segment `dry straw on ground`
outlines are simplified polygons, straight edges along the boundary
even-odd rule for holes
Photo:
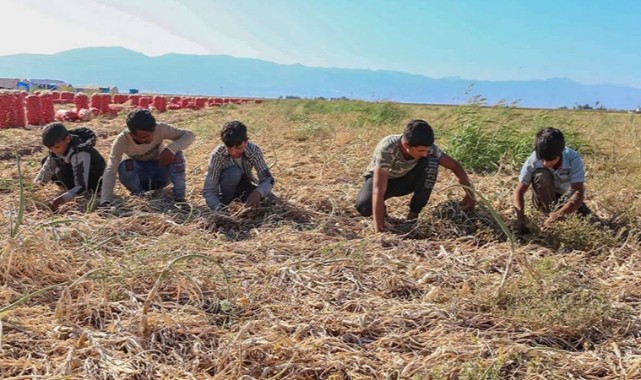
[[[589,201],[606,227],[575,219],[564,222],[565,229],[520,238],[513,247],[486,206],[466,215],[456,204],[462,193],[451,174],[442,171],[432,199],[416,225],[402,222],[408,199],[389,199],[389,233],[373,235],[370,219],[357,217],[352,204],[362,182],[361,174],[377,141],[388,133],[398,133],[410,118],[427,118],[437,130],[437,143],[445,147],[455,126],[455,108],[318,101],[274,101],[257,105],[229,106],[197,112],[183,111],[158,115],[158,119],[196,132],[199,140],[186,152],[190,210],[174,208],[166,191],[151,199],[131,199],[119,188],[120,203],[108,213],[86,212],[87,198],[64,206],[60,213],[52,214],[44,203],[58,191],[51,186],[38,190],[30,184],[40,162],[39,129],[1,131],[0,152],[20,151],[24,178],[24,216],[11,237],[20,204],[17,165],[8,153],[1,156],[0,207],[4,223],[0,261],[0,378],[156,379],[160,378],[385,379],[632,379],[641,377],[639,210],[639,131],[641,117],[612,113],[491,109],[484,110],[497,121],[536,127],[541,119],[578,132],[599,149],[587,157]],[[218,131],[224,121],[242,119],[268,158],[277,181],[277,199],[255,211],[235,205],[226,216],[208,211],[200,195],[209,152],[218,144]],[[510,194],[517,178],[513,168],[504,167],[497,173],[472,176],[476,188],[505,219],[510,220]],[[106,155],[114,135],[124,126],[123,118],[94,120],[88,124],[100,133],[98,149]],[[497,292],[511,253],[515,262],[501,292]],[[609,132],[593,125],[607,125]]]

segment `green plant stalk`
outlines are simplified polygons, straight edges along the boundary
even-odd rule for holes
[[[0,315],[5,312],[27,301],[32,298],[44,293],[50,290],[58,288],[67,284],[68,281],[63,283],[51,285],[31,293],[25,295],[20,298],[12,303],[1,308],[0,309]]]
[[[82,223],[86,224],[86,221],[85,221],[81,219],[71,218],[68,218],[64,219],[59,219],[37,223],[34,227],[34,229],[43,229],[49,227],[54,227],[58,225],[77,223]]]
[[[188,204],[189,208],[189,212],[187,217],[186,217],[184,222],[181,224],[185,225],[189,223],[192,219],[194,214],[194,207],[190,204]]]
[[[17,236],[19,228],[22,223],[24,212],[24,186],[22,174],[20,164],[20,156],[16,150],[16,162],[18,174],[19,188],[19,205],[18,214],[15,222],[11,228],[10,235],[11,238],[15,238]]]
[[[98,196],[98,191],[92,191],[91,196],[86,208],[86,213],[89,213],[95,210],[98,201],[97,194]],[[98,181],[97,188],[101,188],[102,184],[103,177],[100,177]]]
[[[496,293],[501,294],[505,285],[506,281],[509,276],[516,251],[516,242],[517,240],[515,235],[506,224],[498,212],[482,194],[470,186],[457,184],[447,187],[461,187],[467,191],[475,194],[480,201],[490,212],[492,216],[508,239],[510,243],[510,252],[502,278],[498,288]],[[540,286],[535,270],[524,255],[522,259],[525,267]]]

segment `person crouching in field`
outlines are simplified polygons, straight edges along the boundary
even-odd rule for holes
[[[547,229],[555,222],[575,212],[583,216],[589,215],[591,211],[584,203],[584,189],[585,172],[584,165],[579,153],[565,146],[564,134],[557,128],[545,128],[535,134],[535,151],[526,159],[519,176],[519,182],[513,194],[513,201],[517,219],[516,228],[518,233],[528,233],[527,222],[524,211],[524,196],[529,186],[532,185],[532,203],[536,209],[549,214],[543,225],[543,229]]]
[[[127,129],[121,132],[113,141],[110,154],[104,174],[100,203],[102,206],[110,204],[113,200],[113,193],[117,171],[121,182],[133,196],[142,196],[145,192],[163,188],[171,182],[173,186],[172,190],[174,203],[185,203],[186,187],[185,175],[186,164],[182,151],[188,147],[195,139],[195,135],[190,131],[179,129],[165,123],[157,123],[153,115],[147,109],[138,109],[129,113],[126,120]],[[172,140],[170,144],[165,147],[164,140]],[[127,155],[127,159],[121,161],[123,154]]]
[[[42,131],[42,143],[49,149],[49,154],[43,159],[41,168],[34,181],[37,184],[44,184],[51,181],[68,191],[50,201],[51,210],[55,211],[63,204],[88,191],[93,192],[97,191],[99,182],[105,168],[105,160],[95,148],[96,136],[94,132],[87,128],[79,128],[68,131],[62,123],[57,122],[48,124]]]
[[[240,121],[226,122],[221,131],[221,139],[223,144],[219,145],[212,151],[203,189],[203,195],[208,206],[214,210],[220,210],[225,208],[235,199],[242,201],[249,208],[253,208],[259,205],[262,200],[270,194],[275,182],[266,163],[260,148],[248,139],[246,126]],[[252,168],[257,172],[258,180],[252,175]]]
[[[356,199],[356,208],[361,215],[367,217],[373,215],[374,228],[376,232],[381,232],[384,228],[385,206],[384,202],[387,198],[402,196],[412,193],[407,220],[415,220],[428,201],[436,181],[439,165],[453,171],[461,185],[472,187],[467,174],[457,161],[440,150],[434,143],[434,133],[430,125],[425,120],[412,120],[407,125],[402,135],[391,135],[384,138],[380,141],[375,149],[370,163],[365,173],[365,182]],[[467,211],[472,210],[475,205],[475,199],[472,191],[466,189],[462,204],[462,208]]]

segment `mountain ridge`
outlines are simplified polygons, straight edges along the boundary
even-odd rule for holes
[[[561,77],[523,81],[481,81],[455,77],[437,78],[391,70],[310,67],[300,64],[281,64],[254,58],[239,58],[227,55],[202,55],[171,53],[153,57],[122,47],[94,47],[73,49],[53,54],[17,54],[0,57],[0,77],[61,79],[71,84],[92,83],[107,86],[117,86],[122,92],[134,87],[142,92],[273,98],[289,96],[308,98],[337,98],[344,97],[371,101],[380,100],[410,103],[462,104],[473,95],[481,95],[490,105],[502,101],[515,102],[524,107],[556,108],[599,104],[610,109],[632,109],[641,104],[641,89],[626,86],[606,84],[586,85]]]

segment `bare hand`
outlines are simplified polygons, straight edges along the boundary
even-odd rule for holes
[[[173,162],[175,158],[175,155],[170,149],[166,148],[160,153],[159,160],[159,166],[162,167],[167,167]]]
[[[527,223],[525,220],[521,220],[516,222],[516,233],[521,235],[530,233],[530,230],[528,226],[527,227]]]
[[[57,211],[59,208],[61,206],[66,202],[63,197],[62,195],[53,199],[53,200],[50,205],[51,210],[53,211]]]
[[[462,210],[467,212],[470,211],[474,210],[475,206],[475,201],[474,197],[473,197],[468,194],[466,194],[460,204]]]
[[[245,206],[249,208],[253,208],[258,207],[262,198],[261,194],[257,191],[253,191],[249,196],[245,202]]]
[[[560,213],[556,212],[552,212],[549,216],[544,223],[542,229],[543,231],[548,230],[553,226],[553,224],[563,219],[564,215]]]

